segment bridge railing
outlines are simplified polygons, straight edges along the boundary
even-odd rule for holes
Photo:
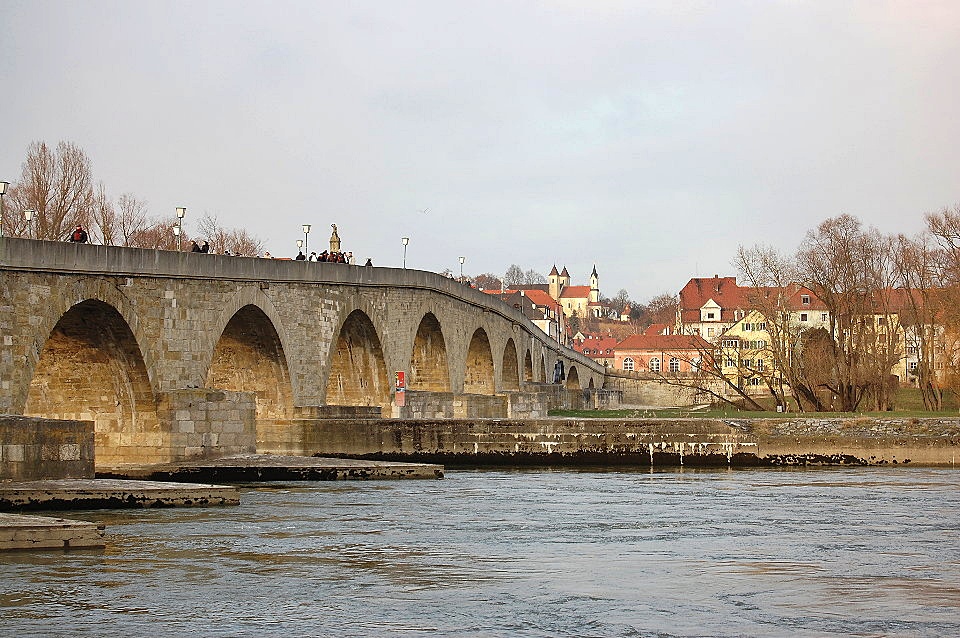
[[[568,360],[600,373],[604,371],[603,367],[582,354],[558,344],[519,311],[495,296],[487,294],[439,274],[421,270],[350,265],[330,262],[316,262],[171,251],[0,237],[0,270],[64,273],[82,273],[115,277],[157,277],[278,283],[343,285],[359,287],[386,287],[431,290],[494,313],[521,326],[549,349]]]

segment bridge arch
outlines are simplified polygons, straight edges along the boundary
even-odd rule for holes
[[[535,381],[534,375],[534,371],[531,352],[529,348],[526,348],[524,355],[524,367],[523,378],[524,382],[530,383]]]
[[[428,312],[423,317],[418,326],[412,349],[410,367],[410,380],[408,385],[411,390],[421,390],[439,392],[449,392],[451,386],[446,344],[440,323],[435,314]]]
[[[513,338],[508,338],[503,350],[501,370],[501,381],[500,388],[504,391],[519,391],[520,387],[520,383],[518,359],[518,352]]]
[[[582,388],[579,378],[579,375],[576,366],[570,365],[566,372],[566,383],[565,387],[569,390],[581,390]]]
[[[74,305],[61,315],[50,331],[38,355],[31,377],[23,411],[24,415],[51,418],[87,420],[94,422],[95,456],[98,466],[139,462],[158,462],[167,460],[168,452],[163,452],[156,398],[140,346],[127,321],[115,307],[96,299],[87,299]]]
[[[205,382],[205,387],[252,393],[256,395],[256,419],[289,419],[293,412],[293,391],[283,344],[275,325],[261,307],[248,303],[236,311],[226,323],[212,351]]]
[[[391,387],[380,339],[373,323],[367,314],[357,308],[351,312],[342,323],[336,341],[330,353],[325,397],[327,405],[362,406],[379,406],[384,414],[389,416],[391,403]]]
[[[477,328],[472,335],[467,352],[464,376],[463,392],[470,394],[495,394],[495,372],[492,352],[486,331],[482,328]]]

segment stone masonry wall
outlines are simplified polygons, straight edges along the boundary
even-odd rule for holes
[[[28,481],[33,480],[71,478],[94,478],[94,427],[92,422],[85,421],[54,420],[37,418],[2,415],[0,419],[0,480]]]
[[[233,392],[205,389],[185,389],[166,393],[162,396],[158,410],[161,420],[171,424],[170,447],[172,459],[207,458],[215,456],[256,452],[257,427],[255,397],[249,393]]]

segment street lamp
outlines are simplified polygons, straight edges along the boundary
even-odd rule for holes
[[[459,257],[460,269],[460,283],[463,283],[463,265],[465,261],[465,257],[461,256]]]
[[[311,224],[302,224],[302,230],[304,234],[304,238],[303,243],[304,250],[308,250],[308,235],[311,228]]]
[[[24,211],[25,219],[27,223],[28,233],[28,238],[32,238],[33,231],[32,230],[32,221],[36,213],[35,209],[28,209]]]
[[[403,245],[403,268],[406,269],[406,254],[407,246],[409,242],[409,237],[401,237],[401,241]]]
[[[8,184],[8,182],[0,181],[0,237],[4,236],[3,235],[3,197],[5,194]]]
[[[297,239],[296,243],[298,250],[298,254],[303,251],[302,250],[303,244],[303,240]]]
[[[177,225],[174,229],[174,233],[177,238],[177,251],[181,251],[182,233],[182,221],[185,215],[186,211],[186,207],[176,207],[176,214],[178,218]]]

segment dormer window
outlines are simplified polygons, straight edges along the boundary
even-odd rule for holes
[[[715,319],[715,313],[712,312],[708,312],[707,315],[707,319],[711,320]]]
[[[808,295],[801,295],[801,303],[804,305],[809,305],[810,303],[810,296]]]

